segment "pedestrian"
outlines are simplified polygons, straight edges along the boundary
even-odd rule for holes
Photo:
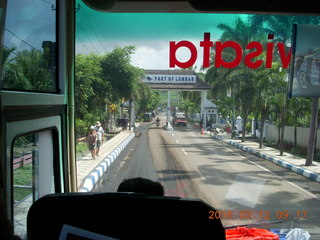
[[[95,131],[95,127],[93,126],[91,126],[86,140],[88,145],[89,150],[91,153],[92,158],[93,160],[97,159],[95,158],[96,154],[95,150],[97,139],[97,135]]]
[[[97,136],[96,154],[97,157],[99,157],[99,154],[100,148],[103,142],[104,138],[104,131],[102,127],[100,122],[98,120],[96,123],[95,129]]]
[[[227,121],[226,124],[225,128],[227,133],[229,133],[227,134],[231,133],[231,125],[229,121]]]

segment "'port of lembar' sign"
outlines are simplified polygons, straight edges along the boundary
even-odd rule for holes
[[[143,81],[143,82],[150,83],[166,83],[183,84],[192,83],[196,83],[196,75],[173,75],[153,74],[150,74],[146,75]]]

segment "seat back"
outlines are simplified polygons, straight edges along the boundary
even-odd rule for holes
[[[43,197],[38,200],[32,205],[28,214],[27,222],[28,240],[53,239],[58,239],[62,228],[65,224],[74,227],[106,236],[121,239],[189,239],[193,236],[197,239],[225,239],[225,231],[221,223],[220,219],[209,219],[209,212],[215,209],[200,200],[185,199],[170,197],[159,197],[128,193],[73,193],[69,194],[51,194]]]

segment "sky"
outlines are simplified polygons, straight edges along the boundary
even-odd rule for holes
[[[196,64],[200,68],[202,64],[202,48],[198,45],[203,39],[205,31],[211,33],[211,40],[216,41],[221,35],[222,31],[217,28],[218,24],[222,23],[232,26],[237,18],[247,19],[249,15],[243,14],[187,13],[106,13],[95,11],[84,4],[81,0],[77,0],[76,21],[76,49],[77,53],[89,54],[91,51],[101,55],[105,53],[110,52],[117,46],[122,47],[130,45],[134,45],[137,49],[130,59],[132,64],[143,69],[169,69],[169,42],[172,41],[178,42],[182,40],[186,40],[191,41],[197,48],[198,56]],[[8,3],[4,41],[6,48],[15,47],[16,52],[25,49],[35,49],[42,51],[42,47],[43,41],[56,41],[55,34],[56,29],[55,10],[56,5],[55,0],[10,0]],[[180,48],[176,55],[178,60],[183,62],[188,60],[190,56],[189,50],[185,48]]]
[[[199,45],[203,38],[205,32],[210,32],[212,41],[217,40],[223,32],[216,27],[221,23],[232,25],[237,17],[245,18],[247,15],[223,14],[175,13],[105,13],[96,11],[91,9],[79,1],[80,7],[76,14],[76,49],[77,53],[89,54],[92,51],[99,54],[112,51],[115,46],[123,47],[130,45],[136,46],[136,50],[131,59],[131,64],[142,69],[169,69],[169,42],[174,41],[178,42],[182,40],[187,40],[192,42],[198,48],[198,56],[196,64],[200,67],[202,64],[202,50]],[[190,56],[190,52],[186,48],[182,48],[177,51],[177,59],[183,62],[188,60]]]
[[[10,0],[7,5],[6,22],[4,38],[4,43],[7,48],[15,47],[17,51],[25,49],[36,49],[42,52],[42,41],[49,41],[56,42],[55,33],[56,29],[55,12],[51,7],[56,5],[54,0]]]
[[[169,41],[176,41],[187,40],[194,43],[198,50],[198,59],[195,65],[202,66],[202,49],[200,49],[199,43],[203,38],[205,32],[210,32],[212,41],[218,40],[222,30],[217,29],[217,24],[224,23],[231,25],[239,15],[229,14],[169,13],[107,13],[99,12],[90,8],[80,0],[76,4],[77,8],[76,13],[76,52],[86,54],[93,52],[101,55],[107,52],[111,52],[116,46],[122,47],[130,45],[134,45],[137,49],[131,58],[132,65],[145,69],[169,69]],[[8,3],[4,41],[6,48],[14,47],[16,52],[26,49],[28,50],[32,49],[43,50],[43,41],[56,41],[55,34],[56,29],[55,12],[56,5],[55,0],[10,0]],[[180,48],[176,55],[178,60],[183,62],[188,60],[190,56],[190,52],[185,48]],[[241,15],[242,18],[247,15]]]

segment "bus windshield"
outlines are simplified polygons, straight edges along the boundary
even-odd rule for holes
[[[210,218],[220,218],[224,226],[255,226],[259,228],[284,230],[295,228],[305,229],[315,239],[320,238],[320,229],[318,225],[320,218],[319,202],[320,198],[319,155],[319,133],[313,150],[314,154],[311,164],[306,163],[310,130],[314,117],[312,103],[318,101],[317,97],[301,97],[287,98],[291,63],[293,57],[293,32],[294,24],[320,25],[320,16],[201,13],[120,13],[95,11],[81,1],[77,1],[76,22],[76,66],[75,73],[76,123],[76,136],[80,139],[88,134],[88,127],[95,124],[97,120],[101,123],[107,140],[127,131],[134,133],[136,137],[132,139],[123,154],[117,157],[116,164],[105,173],[91,190],[98,192],[112,192],[125,178],[142,177],[158,181],[164,186],[166,196],[177,196],[185,198],[199,198],[218,209],[218,213]],[[307,56],[296,74],[297,84],[302,88],[320,88],[319,53],[315,50]],[[81,151],[86,145],[78,142],[77,160],[80,164],[85,158]],[[125,126],[117,124],[118,119],[127,119]],[[147,121],[145,113],[150,113],[151,121]],[[182,124],[175,121],[181,118],[186,119]],[[160,126],[156,128],[156,122],[160,122]]]

